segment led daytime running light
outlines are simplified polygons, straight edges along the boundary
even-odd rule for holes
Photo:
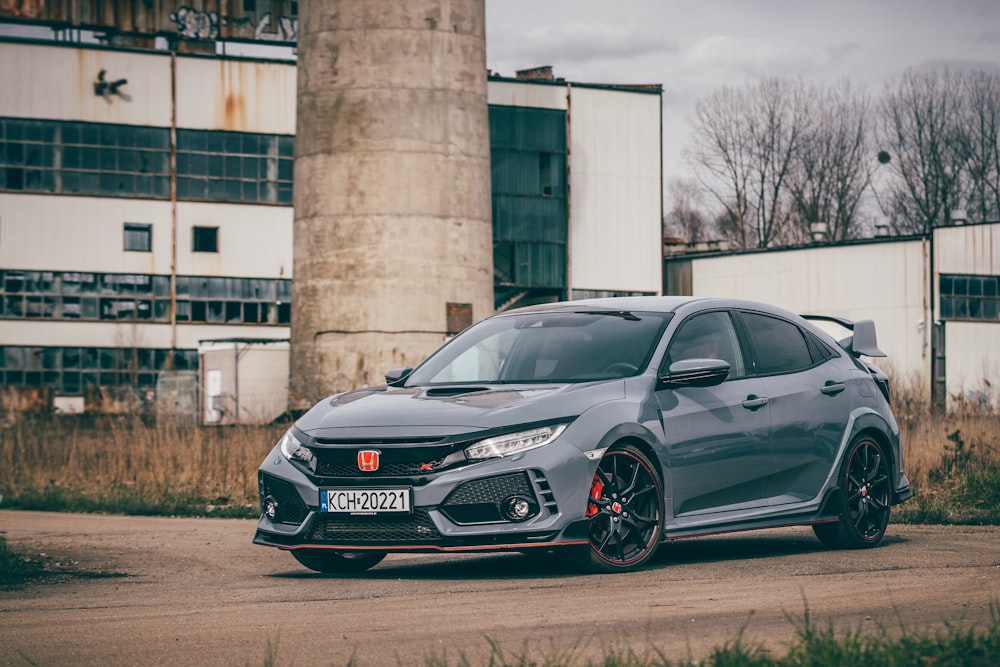
[[[470,460],[479,460],[500,457],[536,448],[547,444],[559,436],[566,428],[566,424],[542,427],[505,435],[488,438],[480,441],[465,449],[466,458]]]

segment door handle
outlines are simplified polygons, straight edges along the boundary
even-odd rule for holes
[[[845,389],[845,382],[839,382],[827,381],[824,386],[820,389],[821,393],[830,396],[835,396]]]
[[[764,397],[759,397],[755,395],[751,394],[742,403],[743,407],[751,411],[755,411],[766,405],[768,402],[768,398]]]

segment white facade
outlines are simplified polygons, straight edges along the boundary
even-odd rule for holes
[[[662,185],[661,98],[658,88],[645,90],[616,87],[580,85],[558,82],[493,81],[489,82],[489,104],[555,109],[567,112],[569,205],[567,279],[569,291],[660,293],[662,283],[660,241],[662,233]]]
[[[194,373],[205,340],[283,340],[290,337],[288,300],[292,276],[291,139],[295,133],[297,81],[295,61],[257,60],[167,51],[164,39],[148,50],[0,37],[0,90],[0,149],[0,239],[0,389],[50,389],[49,404],[91,410],[91,397],[80,407],[86,387],[135,383],[142,401],[150,401],[158,372]],[[661,95],[659,87],[578,86],[557,80],[540,84],[497,78],[488,82],[489,104],[560,110],[566,114],[568,205],[565,294],[583,291],[659,293],[661,289]],[[226,140],[234,136],[259,137],[258,154],[231,153]],[[185,161],[202,160],[202,194],[193,194]],[[234,189],[250,185],[251,196],[211,193],[221,172]],[[196,136],[206,147],[185,149],[181,136]],[[105,176],[122,179],[121,191],[99,180]],[[99,400],[130,404],[119,396],[102,396]],[[139,130],[154,133],[156,137],[135,139]],[[156,153],[147,165],[146,149]],[[287,391],[287,377],[276,388]],[[105,86],[120,81],[114,93]]]
[[[945,375],[947,379],[947,396],[950,404],[964,403],[969,408],[985,401],[996,409],[1000,409],[1000,321],[975,321],[956,317],[954,316],[943,323]],[[984,225],[972,225],[938,228],[934,235],[933,267],[936,285],[940,285],[942,275],[1000,276],[1000,223]],[[934,292],[936,313],[943,314],[947,311],[941,303],[945,297],[939,289]]]
[[[569,283],[572,289],[659,292],[661,281],[661,257],[659,241],[661,237],[662,199],[660,96],[640,93],[625,93],[599,88],[573,87],[571,100],[570,161],[570,218]]]
[[[692,261],[693,294],[700,296],[720,296],[769,302],[796,313],[835,316],[855,321],[869,318],[875,322],[879,346],[888,356],[884,364],[903,372],[916,372],[927,378],[929,371],[929,338],[925,324],[929,315],[922,297],[926,290],[926,276],[923,271],[926,254],[925,242],[911,241],[841,246],[832,246],[708,257]],[[837,338],[850,334],[835,325],[822,325]]]
[[[666,262],[690,266],[690,293],[700,296],[721,296],[770,302],[797,313],[835,316],[851,320],[871,319],[875,322],[879,346],[888,356],[875,362],[892,373],[895,380],[911,387],[921,388],[950,406],[977,401],[1000,407],[1000,306],[1000,296],[981,287],[969,288],[956,295],[941,293],[951,277],[972,280],[978,278],[1000,286],[1000,223],[937,228],[932,235],[899,239],[880,239],[833,246],[815,246],[741,253],[670,257]],[[839,339],[849,333],[834,324],[818,323]],[[949,299],[967,304],[963,312],[942,302]],[[931,382],[936,370],[943,382]]]

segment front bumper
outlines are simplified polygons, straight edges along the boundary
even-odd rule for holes
[[[513,456],[465,465],[445,472],[405,477],[348,477],[324,478],[309,474],[287,460],[275,447],[258,471],[262,510],[253,542],[282,549],[325,548],[346,551],[375,550],[389,552],[494,551],[581,544],[588,542],[587,497],[597,463],[575,446],[561,438],[548,445]],[[322,488],[412,488],[412,513],[359,516],[320,512],[320,492]],[[532,510],[524,520],[513,520],[504,515],[505,501],[512,497],[526,498]],[[278,509],[273,520],[262,511],[267,498],[273,499]]]

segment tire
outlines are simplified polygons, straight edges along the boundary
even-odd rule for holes
[[[660,478],[649,458],[634,446],[628,445],[606,451],[592,480],[586,514],[589,518],[589,543],[574,549],[576,564],[585,571],[606,573],[623,572],[637,569],[653,556],[660,541],[662,530],[664,503]]]
[[[364,571],[373,567],[382,561],[387,554],[380,552],[354,551],[338,551],[326,549],[293,549],[290,554],[302,565],[317,572],[329,574],[351,573]]]
[[[853,441],[841,466],[838,479],[837,499],[839,514],[837,522],[813,525],[813,530],[821,542],[829,548],[852,549],[871,548],[877,546],[884,536],[889,519],[891,506],[891,476],[889,460],[881,446],[869,437],[861,436]]]

